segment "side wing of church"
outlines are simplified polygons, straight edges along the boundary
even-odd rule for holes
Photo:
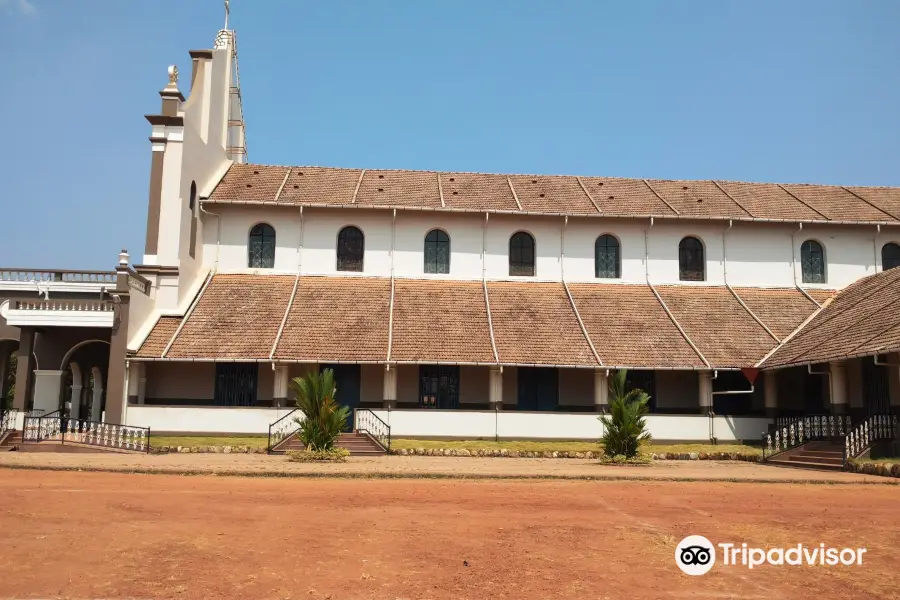
[[[651,394],[650,430],[656,440],[756,440],[778,419],[821,414],[859,419],[896,412],[900,399],[898,367],[900,312],[894,307],[900,267],[900,189],[751,183],[257,165],[248,162],[234,32],[223,29],[210,50],[192,51],[189,80],[171,67],[159,114],[151,115],[147,238],[139,265],[123,250],[116,270],[104,274],[0,269],[0,399],[8,395],[21,423],[28,411],[162,432],[264,434],[293,410],[289,381],[312,369],[334,368],[340,402],[389,426],[394,437],[598,439],[603,431],[596,414],[607,410],[609,373],[627,368],[629,384]],[[9,355],[17,352],[18,370],[9,378]]]

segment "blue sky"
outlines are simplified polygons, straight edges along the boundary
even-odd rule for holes
[[[250,161],[261,163],[481,171],[884,185],[900,185],[900,1],[638,1],[512,0],[468,1],[232,0],[232,25],[237,29]],[[143,251],[150,156],[149,127],[142,115],[157,112],[168,63],[190,73],[189,49],[209,48],[224,18],[221,0],[0,0],[0,100],[5,138],[0,146],[0,198],[4,223],[0,235],[0,266],[112,269],[123,245],[138,262]]]

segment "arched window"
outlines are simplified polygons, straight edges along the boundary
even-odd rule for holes
[[[705,257],[703,244],[696,237],[684,237],[679,244],[679,279],[683,281],[705,281]]]
[[[823,248],[821,244],[814,240],[807,240],[801,246],[801,257],[802,283],[826,283],[825,264],[825,257]]]
[[[882,270],[888,270],[900,266],[900,245],[893,243],[887,243],[882,248]]]
[[[609,234],[605,234],[598,237],[595,242],[595,277],[600,278],[618,278],[621,276],[620,267],[620,247],[618,239]]]
[[[533,237],[527,232],[517,232],[510,238],[509,249],[509,274],[512,276],[535,276],[535,242]]]
[[[349,226],[342,228],[338,235],[337,256],[337,271],[354,271],[359,272],[363,271],[364,245],[364,236],[361,230],[354,226]]]
[[[250,231],[248,248],[249,254],[249,259],[248,263],[250,268],[274,268],[276,241],[276,233],[273,227],[265,223],[261,223],[254,226]]]
[[[450,237],[443,231],[435,228],[426,235],[424,243],[424,265],[425,273],[436,273],[445,274],[449,273],[450,257]]]

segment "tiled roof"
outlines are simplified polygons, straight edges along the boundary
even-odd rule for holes
[[[439,363],[495,363],[491,340],[483,286],[481,282],[458,281],[448,285],[445,281],[396,280],[395,291],[391,353],[391,361],[425,361]]]
[[[704,364],[662,308],[649,286],[645,285],[606,285],[590,283],[569,284],[569,288],[584,324],[598,354],[605,365],[639,367],[704,368]]]
[[[695,286],[658,286],[657,290],[675,318],[712,367],[723,368],[745,367],[754,364],[777,343],[725,287]],[[814,307],[810,305],[810,313]]]
[[[284,324],[273,359],[319,362],[368,362],[481,363],[597,367],[624,367],[690,369],[708,368],[689,342],[693,342],[712,368],[738,368],[754,365],[778,344],[752,316],[749,309],[782,340],[817,308],[797,290],[740,288],[736,291],[747,306],[747,310],[725,286],[660,286],[657,291],[671,312],[671,317],[647,284],[570,283],[571,301],[562,283],[526,281],[488,282],[486,298],[482,281],[396,279],[391,310],[391,279],[368,277],[338,277],[218,274],[207,286],[163,359],[199,359],[268,360],[283,320]],[[159,359],[181,322],[181,317],[161,317],[135,357]],[[869,293],[863,293],[854,303],[864,307]],[[835,298],[837,307],[848,302]],[[828,347],[820,339],[814,345]],[[900,337],[900,318],[895,333]]]
[[[554,215],[660,216],[665,217],[823,222],[827,221],[900,223],[900,188],[891,188],[752,183],[701,180],[681,181],[538,175],[514,175],[398,170],[368,170],[319,167],[286,167],[244,164],[234,164],[213,191],[208,201],[215,203],[273,203],[291,205],[353,205],[386,208],[518,212]]]
[[[166,358],[264,359],[269,356],[289,300],[295,278],[291,276],[247,275],[225,275],[215,275],[198,300],[193,310],[167,353]]]
[[[841,291],[812,319],[762,363],[762,367],[776,367],[797,364],[810,364],[897,349],[900,345],[900,268],[887,271],[861,279]]]
[[[753,313],[782,341],[788,336],[810,316],[817,306],[799,291],[794,289],[735,288],[735,292]],[[816,298],[819,302],[823,302],[826,298]],[[813,291],[818,295],[818,289]]]
[[[290,312],[275,354],[276,359],[326,362],[335,361],[383,362],[387,356],[389,312],[391,293],[390,279],[355,277],[302,277],[299,282]]]
[[[599,366],[581,329],[562,283],[516,282],[492,282],[487,285],[494,332],[500,363],[549,365]]]
[[[172,338],[182,320],[181,316],[161,316],[157,321],[137,352],[135,356],[141,358],[160,358],[164,350]]]

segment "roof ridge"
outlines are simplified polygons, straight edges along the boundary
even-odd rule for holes
[[[690,338],[684,329],[680,324],[665,302],[652,283],[648,281],[646,284],[651,290],[658,301],[672,322],[685,340],[708,368],[712,368],[712,366],[699,349]]]

